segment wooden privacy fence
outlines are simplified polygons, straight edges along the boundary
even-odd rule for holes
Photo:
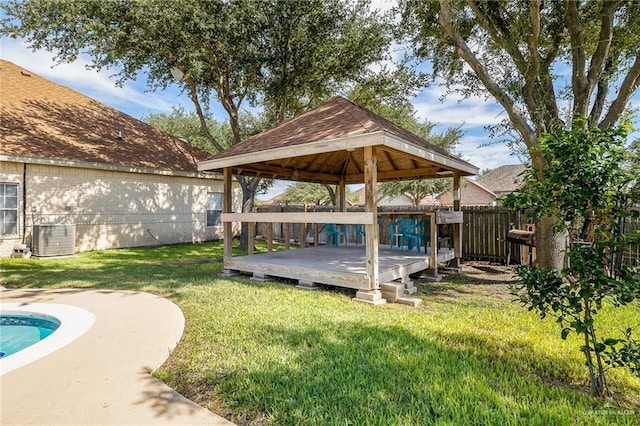
[[[464,222],[462,227],[463,237],[462,255],[464,259],[475,260],[486,260],[503,263],[518,261],[524,248],[517,245],[506,242],[506,237],[511,225],[519,228],[523,225],[520,220],[520,215],[511,213],[505,207],[463,207]],[[287,225],[280,223],[267,224],[259,222],[256,227],[256,234],[264,236],[268,233],[266,227],[273,226],[272,235],[275,240],[299,243],[305,246],[306,239],[311,240],[318,234],[322,242],[324,228],[321,223],[318,229],[304,224],[294,223]],[[399,216],[429,212],[443,208],[435,206],[381,206],[378,208],[379,236],[380,244],[389,244],[389,232],[391,223]],[[311,206],[271,205],[257,207],[258,213],[275,212],[302,212],[306,211],[321,212],[337,212],[337,206]],[[448,229],[443,225],[439,231],[439,236],[446,236]],[[363,208],[354,207],[346,209],[350,212],[364,211]],[[355,241],[355,235],[347,235],[349,241]]]
[[[620,263],[630,265],[639,269],[640,266],[640,245],[637,244],[628,246],[624,252],[621,257]],[[628,235],[640,231],[640,216],[635,218],[627,218],[622,225],[623,232]]]
[[[486,206],[466,206],[462,208],[464,216],[463,231],[463,246],[462,250],[464,259],[479,260],[487,260],[502,263],[520,263],[528,259],[528,247],[507,242],[506,238],[510,229],[524,229],[526,225],[519,213],[514,213],[504,207],[498,206],[494,207]]]
[[[466,206],[462,208],[464,219],[462,230],[462,258],[468,260],[482,260],[500,263],[516,263],[527,262],[528,256],[528,247],[505,241],[510,228],[524,229],[528,226],[521,214],[512,212],[503,206]],[[414,213],[429,212],[442,207],[434,206],[381,206],[377,209],[379,213],[379,240],[381,244],[389,244],[389,225],[399,216]],[[314,237],[314,227],[306,227],[302,224],[290,224],[287,232],[283,224],[273,223],[273,235],[274,239],[285,242],[285,233],[290,241],[300,242],[303,234],[310,238]],[[640,245],[634,245],[628,247],[621,257],[621,262],[640,268]],[[305,206],[287,206],[272,205],[257,207],[258,212],[305,212]],[[636,218],[627,220],[624,225],[625,234],[635,232],[640,228],[640,219]],[[306,206],[307,211],[324,212],[337,212],[337,206]],[[258,224],[255,234],[266,235],[266,227],[270,224]],[[347,211],[364,211],[363,208],[352,207]],[[317,231],[322,237],[323,229],[321,224]],[[348,235],[349,241],[355,241],[355,235]],[[439,235],[446,235],[446,229],[441,229]]]

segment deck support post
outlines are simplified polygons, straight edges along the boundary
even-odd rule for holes
[[[366,291],[362,290],[356,292],[356,297],[352,300],[356,301],[374,305],[379,305],[387,303],[386,299],[382,298],[382,292],[379,290],[374,290]]]
[[[433,271],[433,277],[438,277],[438,227],[436,217],[436,215],[430,215],[430,233],[431,239],[430,243],[431,247],[430,266]],[[439,281],[438,279],[435,280]]]
[[[284,240],[285,250],[288,250],[290,247],[290,225],[289,223],[285,223],[283,224],[284,228],[284,233],[283,231],[284,236]]]
[[[256,223],[254,222],[249,222],[247,225],[248,238],[247,253],[249,255],[254,255],[255,235]]]
[[[254,272],[251,278],[250,277],[250,281],[263,282],[269,281],[272,279],[271,276],[268,275],[260,272]]]
[[[341,177],[339,181],[338,188],[338,195],[339,211],[342,212],[346,212],[346,182],[344,178],[345,177]]]
[[[267,223],[266,226],[267,226],[266,231],[267,229],[267,250],[270,254],[273,250],[273,223]]]
[[[300,226],[300,247],[303,248],[307,247],[307,231],[308,233],[307,223],[301,223]],[[308,210],[306,202],[304,205],[304,211],[306,214]]]
[[[371,222],[366,224],[365,229],[366,234],[365,238],[366,248],[366,267],[369,286],[369,290],[361,290],[356,292],[356,296],[353,300],[374,305],[378,305],[386,303],[380,290],[379,273],[378,246],[377,203],[377,160],[375,150],[372,146],[365,146],[364,151],[365,211],[372,214],[372,218]]]
[[[320,286],[316,283],[312,281],[304,280],[299,280],[298,283],[297,288],[305,290],[316,290],[320,289]]]

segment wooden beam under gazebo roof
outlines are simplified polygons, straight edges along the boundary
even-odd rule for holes
[[[378,263],[377,182],[452,177],[454,182],[454,210],[460,210],[459,191],[460,177],[477,174],[478,168],[366,109],[338,96],[303,114],[262,133],[253,136],[199,163],[199,171],[223,171],[225,178],[225,194],[222,219],[225,229],[225,266],[234,264],[231,258],[231,221],[253,222],[257,221],[315,223],[331,223],[337,221],[331,213],[304,214],[300,217],[288,212],[286,220],[273,213],[268,217],[254,213],[231,213],[231,174],[287,180],[334,184],[339,185],[341,213],[345,211],[344,194],[346,184],[365,183],[365,213],[341,214],[340,223],[366,224],[366,253],[367,287],[358,292],[356,299],[375,303],[380,300]],[[454,230],[454,239],[459,240],[461,233],[458,225]],[[461,244],[457,243],[456,257],[459,261]]]

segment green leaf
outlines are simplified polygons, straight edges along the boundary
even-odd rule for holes
[[[594,350],[589,346],[587,345],[583,345],[581,346],[580,347],[580,351],[584,353],[591,352]]]

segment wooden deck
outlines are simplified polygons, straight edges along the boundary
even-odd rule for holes
[[[324,284],[361,290],[369,290],[367,275],[366,255],[364,245],[335,246],[322,246],[228,258],[223,262],[226,270],[252,274],[255,279],[267,279],[272,276],[297,280],[300,285]],[[384,283],[398,280],[403,283],[410,282],[409,275],[434,267],[430,263],[430,252],[417,254],[414,250],[391,249],[386,245],[379,247],[378,257],[379,267],[379,282]],[[438,252],[438,261],[443,262],[454,258],[453,250],[440,250]]]

